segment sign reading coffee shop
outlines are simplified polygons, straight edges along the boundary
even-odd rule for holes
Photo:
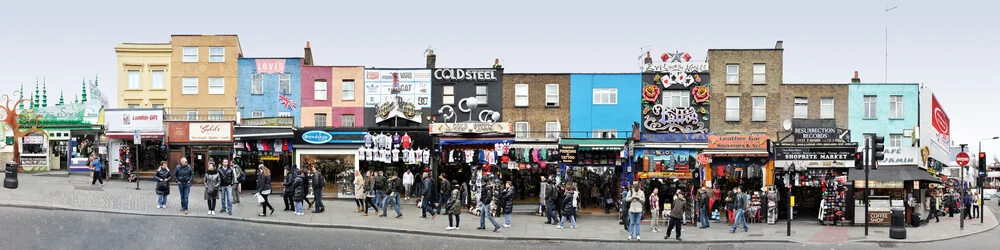
[[[465,123],[436,123],[430,124],[430,134],[441,134],[445,133],[460,134],[508,134],[513,132],[512,127],[510,123],[503,122],[489,123],[480,123],[469,122]]]

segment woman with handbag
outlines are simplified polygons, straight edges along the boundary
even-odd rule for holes
[[[355,200],[357,208],[355,213],[359,213],[363,211],[362,210],[367,208],[365,200],[365,179],[362,175],[360,171],[356,171],[355,174],[353,183],[354,185],[354,190]]]
[[[160,168],[155,172],[155,176],[157,183],[155,191],[158,197],[157,208],[162,209],[166,207],[167,201],[167,197],[169,194],[169,181],[171,177],[171,173],[167,166],[167,161],[160,161]]]
[[[270,208],[271,210],[270,214],[273,214],[275,210],[271,205],[268,200],[268,196],[271,192],[271,175],[270,171],[267,167],[262,164],[258,166],[257,174],[258,172],[256,187],[257,185],[257,192],[260,197],[262,197],[261,208],[262,206],[262,213],[258,215],[262,217],[267,216],[267,209]]]

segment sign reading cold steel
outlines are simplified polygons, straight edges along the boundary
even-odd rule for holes
[[[798,127],[793,129],[792,133],[796,141],[813,140],[839,140],[850,141],[850,130],[826,127]]]
[[[961,152],[957,154],[956,159],[957,164],[961,165],[962,166],[967,166],[971,159],[969,155],[968,154],[964,152]]]
[[[844,160],[842,161],[854,160],[856,148],[847,147],[811,147],[807,148],[803,147],[776,147],[775,158],[777,160]]]
[[[576,157],[578,149],[578,145],[559,145],[558,149],[560,154],[562,164],[563,163],[575,163],[576,161]]]
[[[436,123],[430,124],[429,129],[430,127],[429,133],[432,134],[452,133],[459,134],[478,134],[501,133],[512,133],[512,127],[510,123],[501,122],[493,123],[480,123]]]
[[[435,79],[443,81],[474,81],[478,82],[497,81],[495,69],[436,69],[433,74]]]

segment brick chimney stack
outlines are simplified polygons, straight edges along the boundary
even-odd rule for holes
[[[647,51],[646,56],[644,59],[644,64],[651,64],[653,63],[653,59],[652,59],[649,51]]]
[[[852,79],[851,77],[851,83],[861,83],[861,79],[859,77],[858,71],[854,71],[854,75]]]
[[[776,42],[775,49],[783,49],[783,41],[779,40]]]
[[[436,55],[435,55],[433,50],[428,50],[426,57],[426,68],[433,69],[431,68],[435,68],[436,64]]]
[[[309,66],[313,65],[313,57],[312,52],[310,47],[310,43],[308,40],[304,49],[304,58],[303,65]]]

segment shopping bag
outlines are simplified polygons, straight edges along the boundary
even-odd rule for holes
[[[256,193],[254,196],[256,197],[258,203],[263,203],[265,202],[264,198],[260,193]]]

